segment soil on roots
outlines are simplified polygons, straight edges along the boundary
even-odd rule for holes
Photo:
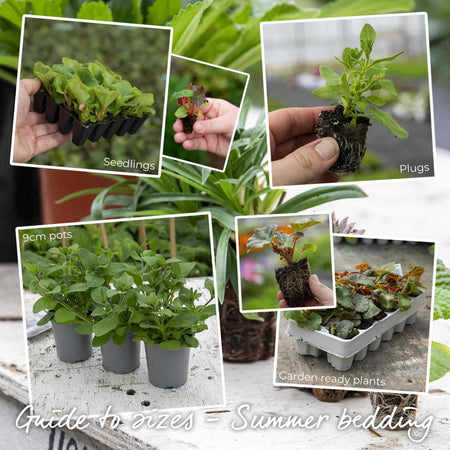
[[[197,116],[195,115],[193,116],[187,116],[183,118],[182,117],[183,128],[183,132],[186,134],[191,134],[193,131],[193,126],[197,119]]]
[[[344,109],[342,105],[338,105],[332,110],[323,110],[319,115],[319,121],[316,128],[317,138],[332,137],[338,142],[340,151],[339,156],[335,164],[331,167],[330,171],[338,174],[352,173],[358,170],[366,151],[366,139],[368,127],[370,123],[369,119],[365,117],[359,117],[355,125],[350,124],[351,118],[345,117],[343,114]]]
[[[291,265],[276,269],[275,272],[275,276],[281,291],[286,302],[289,307],[296,307],[301,306],[304,301],[312,299],[314,296],[309,287],[309,280],[311,273],[307,258],[304,258],[299,261]]]

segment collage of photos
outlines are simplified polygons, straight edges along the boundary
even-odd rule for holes
[[[224,405],[224,381],[214,277],[214,265],[210,214],[201,213],[182,216],[74,224],[18,229],[22,278],[22,292],[28,348],[31,404],[42,413],[50,415],[52,410],[76,406],[79,414],[93,415],[102,413],[110,404],[115,411],[122,412],[202,406]]]
[[[326,183],[434,177],[434,144],[427,18],[425,13],[412,14],[265,23],[261,25],[268,137],[270,148],[272,183],[274,187],[315,183]]]
[[[0,0],[0,88],[7,41],[17,49],[17,68],[6,71],[10,78],[10,123],[5,122],[12,138],[6,152],[15,186],[3,196],[20,206],[4,216],[16,236],[11,242],[16,288],[15,332],[4,331],[14,348],[7,355],[23,354],[22,364],[0,361],[0,399],[3,393],[7,369],[21,375],[19,404],[28,402],[30,411],[54,424],[62,416],[91,423],[87,441],[78,442],[49,424],[48,450],[68,448],[205,448],[206,441],[212,450],[244,445],[235,436],[255,437],[254,449],[295,447],[298,431],[311,418],[325,413],[331,419],[322,431],[332,431],[321,445],[334,443],[340,411],[320,402],[342,402],[342,410],[358,417],[375,410],[369,427],[353,423],[343,448],[404,448],[387,432],[421,427],[389,424],[379,430],[377,414],[416,419],[417,397],[423,398],[419,418],[435,410],[438,423],[449,423],[439,403],[422,394],[450,392],[450,385],[430,384],[450,373],[450,347],[437,340],[440,319],[450,319],[450,272],[438,251],[447,244],[446,195],[436,153],[435,120],[431,74],[436,28],[429,27],[429,15],[403,1],[360,3],[356,0],[234,1],[193,0],[130,2],[97,1],[27,2],[23,0]],[[14,309],[0,304],[0,323]],[[103,417],[105,413],[119,416],[116,428]],[[133,419],[139,415],[148,423],[134,427]],[[45,15],[58,2],[57,14]],[[168,426],[155,425],[164,416]]]

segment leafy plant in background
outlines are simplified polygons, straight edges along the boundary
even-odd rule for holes
[[[331,103],[331,105],[341,105],[343,117],[351,118],[349,125],[357,125],[357,118],[364,117],[378,121],[397,137],[402,138],[408,137],[408,133],[387,113],[379,109],[378,106],[383,106],[385,102],[380,96],[373,94],[373,91],[384,90],[394,96],[398,95],[391,80],[385,79],[387,68],[382,62],[392,61],[405,52],[400,52],[392,56],[379,59],[372,59],[371,55],[376,36],[376,32],[370,24],[366,23],[363,27],[360,34],[360,48],[345,48],[340,59],[336,57],[345,70],[340,76],[332,69],[324,65],[320,66],[320,73],[327,85],[316,89],[311,93],[319,98],[330,99],[339,98],[338,102]],[[367,109],[371,113],[364,113]]]
[[[56,64],[51,67],[40,62],[35,64],[33,73],[42,83],[47,93],[59,104],[64,104],[67,110],[76,114],[82,122],[98,122],[125,116],[135,116],[140,117],[154,114],[155,110],[149,107],[154,103],[153,94],[142,92],[120,76],[98,61],[83,64],[73,59],[64,57],[61,64]]]
[[[200,107],[210,106],[205,94],[205,89],[203,85],[197,86],[190,83],[187,89],[173,93],[170,100],[176,100],[180,106],[175,113],[175,117],[182,119],[183,125],[183,131],[187,134],[192,134],[194,122],[203,115]]]
[[[355,271],[336,274],[336,295],[337,305],[336,309],[330,309],[314,312],[289,311],[284,313],[286,318],[296,321],[298,326],[311,330],[320,330],[322,326],[327,328],[329,333],[344,339],[351,339],[359,333],[359,329],[369,328],[375,321],[380,320],[386,316],[386,312],[392,312],[397,310],[406,311],[411,307],[411,298],[418,296],[424,287],[420,282],[420,278],[423,273],[423,268],[419,266],[410,267],[409,272],[402,276],[397,275],[393,272],[395,267],[395,263],[390,263],[383,266],[373,267],[365,263],[355,267]]]
[[[320,9],[304,10],[291,3],[280,3],[266,10],[257,9],[251,2],[240,3],[229,0],[207,0],[189,4],[183,9],[181,0],[157,0],[150,6],[145,2],[138,3],[133,0],[84,2],[78,1],[57,0],[50,3],[44,0],[38,0],[31,3],[24,0],[6,0],[0,4],[0,68],[0,76],[10,82],[15,84],[15,76],[6,69],[17,70],[20,39],[21,18],[24,13],[57,17],[76,17],[82,19],[87,19],[172,26],[174,28],[173,53],[182,55],[240,70],[244,70],[260,62],[260,46],[259,25],[261,21],[315,18],[320,17],[339,17],[350,15],[376,14],[411,11],[414,7],[413,0],[393,0],[387,4],[385,0],[339,0],[325,4]]]
[[[439,319],[446,320],[450,319],[450,269],[447,268],[441,260],[438,260],[436,271],[435,293],[434,300],[434,305],[433,320],[437,320]],[[446,375],[450,370],[450,349],[448,346],[438,342],[432,341],[431,351],[430,372],[430,381],[434,381]]]

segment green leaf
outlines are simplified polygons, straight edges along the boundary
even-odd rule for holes
[[[185,106],[181,106],[175,111],[174,115],[178,118],[182,118],[187,117],[188,113],[188,109]]]
[[[52,310],[57,304],[57,302],[49,298],[45,297],[40,297],[33,305],[33,314],[35,314],[43,310]]]
[[[197,348],[199,344],[198,340],[195,337],[187,335],[183,335],[184,339],[187,345],[192,348]]]
[[[365,52],[367,56],[371,53],[373,45],[375,41],[376,37],[376,33],[374,29],[370,24],[366,23],[363,27],[360,34],[360,38],[361,48],[366,51]]]
[[[341,84],[335,84],[333,85],[327,85],[316,89],[312,91],[313,95],[319,98],[326,99],[333,99],[338,98],[344,95],[344,90]]]
[[[372,63],[373,65],[378,64],[382,62],[391,61],[395,59],[399,56],[405,52],[403,51],[400,52],[392,56],[375,60]]]
[[[411,301],[407,294],[400,293],[398,296],[398,300],[399,308],[400,311],[404,311],[408,310],[411,306]]]
[[[130,316],[129,322],[132,323],[139,323],[144,319],[144,315],[139,311],[137,310],[133,310]]]
[[[192,89],[186,89],[176,92],[173,93],[170,100],[177,100],[180,98],[185,98],[183,97],[189,98],[193,96],[194,94],[194,93]]]
[[[76,283],[70,286],[69,286],[66,292],[69,293],[86,292],[90,287],[88,283]]]
[[[325,80],[327,84],[334,85],[339,85],[340,83],[340,79],[339,75],[330,68],[322,64],[319,68],[320,73],[323,79]]]
[[[230,237],[231,235],[231,230],[226,228],[222,230],[217,246],[216,255],[216,275],[218,295],[219,300],[223,302],[225,291],[225,287],[227,280],[227,257]]]
[[[443,344],[433,341],[431,347],[430,372],[430,382],[434,381],[442,377],[447,374],[450,370],[450,348]]]
[[[132,287],[134,283],[134,281],[132,277],[126,273],[124,271],[121,276],[113,280],[113,283],[116,288],[121,291],[126,291]]]
[[[368,106],[368,102],[364,100],[357,100],[356,103],[356,105],[358,109],[360,112],[364,112],[367,108]]]
[[[104,21],[113,21],[113,17],[111,9],[102,1],[98,1],[96,2],[84,3],[80,9],[77,15],[77,19],[86,19]]]
[[[353,302],[350,289],[342,286],[337,286],[336,289],[336,298],[338,305],[342,306],[344,308],[350,309],[354,309],[355,307],[354,303]]]
[[[369,118],[379,121],[383,125],[397,137],[402,139],[408,137],[408,132],[395,121],[388,113],[384,112],[373,106],[368,107],[372,114],[368,115]]]
[[[146,23],[156,25],[164,25],[176,14],[182,9],[182,4],[181,0],[157,0],[151,5],[147,9]]]
[[[348,320],[344,320],[337,322],[334,327],[335,329],[335,335],[343,339],[348,339],[349,335],[354,328],[354,325],[352,321]]]
[[[372,302],[371,301],[368,308],[363,314],[363,318],[366,319],[370,319],[374,317],[380,313],[382,311]]]
[[[94,336],[92,343],[93,347],[98,347],[104,345],[109,341],[111,337],[111,333],[108,333],[102,336]]]
[[[189,311],[182,311],[177,315],[176,315],[169,320],[166,325],[169,328],[184,328],[189,327],[196,323],[200,319],[197,315]]]
[[[355,310],[358,312],[367,312],[371,304],[373,304],[372,300],[367,296],[360,294],[356,294],[353,298],[353,302],[355,306]]]
[[[371,95],[364,98],[369,101],[378,106],[382,106],[386,103],[385,102],[381,97],[373,95]]]
[[[120,22],[142,24],[142,16],[140,10],[140,0],[109,0],[108,4],[112,12],[113,20],[116,22]]]
[[[42,326],[49,322],[49,321],[53,319],[54,315],[54,313],[55,312],[51,311],[41,318],[37,323],[38,326]]]
[[[195,261],[193,262],[182,262],[178,263],[180,270],[179,276],[183,278],[187,277],[190,274],[197,264]]]
[[[54,321],[59,324],[62,324],[70,322],[76,319],[76,317],[75,313],[64,308],[60,308],[56,310],[54,317]]]
[[[412,11],[415,5],[413,0],[338,0],[333,2],[329,2],[321,7],[320,17],[338,17],[362,15],[405,12]]]
[[[396,90],[392,81],[388,79],[381,79],[383,80],[379,80],[378,82],[382,89],[386,90],[386,91],[392,95],[396,96],[398,95]]]
[[[93,331],[93,325],[90,323],[84,323],[86,322],[79,324],[76,329],[76,332],[82,335],[88,335],[92,333]]]
[[[301,194],[299,194],[287,201],[283,203],[274,210],[272,214],[279,214],[299,212],[306,209],[312,208],[321,204],[340,199],[351,198],[363,198],[367,196],[358,186],[352,185],[347,186],[337,187],[322,187],[311,189]]]
[[[0,2],[0,20],[8,22],[12,25],[20,29],[22,22],[22,15],[28,13],[29,4],[26,2],[13,1],[8,1]]]
[[[300,222],[290,223],[290,227],[295,231],[297,232],[301,232],[306,229],[314,226],[323,222],[311,219],[307,219],[305,220]]]
[[[278,226],[274,224],[270,224],[263,227],[255,229],[253,235],[248,239],[247,246],[247,253],[256,248],[263,248],[269,245],[274,237],[275,231]]]
[[[120,334],[116,333],[118,332],[113,332],[112,335],[113,342],[117,345],[120,346],[126,341],[127,337],[126,333]]]
[[[108,333],[115,329],[119,324],[117,318],[113,317],[108,317],[101,320],[93,325],[93,332],[94,332],[96,336],[103,336]]]

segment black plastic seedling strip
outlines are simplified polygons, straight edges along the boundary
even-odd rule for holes
[[[34,95],[33,102],[33,110],[38,113],[45,113],[46,119],[49,123],[58,123],[58,130],[63,134],[67,134],[73,131],[72,142],[77,146],[82,146],[88,139],[92,142],[96,142],[102,137],[109,139],[114,135],[122,136],[127,133],[132,134],[136,133],[149,116],[120,118],[106,122],[90,123],[84,124],[74,115],[68,111],[63,105],[59,105],[45,92],[39,92]]]

